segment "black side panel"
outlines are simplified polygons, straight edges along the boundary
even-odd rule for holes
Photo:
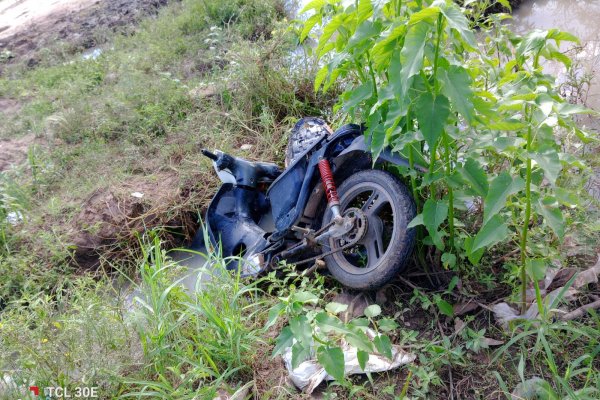
[[[267,193],[271,206],[272,213],[276,229],[281,230],[286,229],[287,225],[288,215],[296,205],[300,194],[307,169],[308,162],[305,156],[296,162],[291,166],[272,184]]]
[[[267,242],[264,237],[265,233],[254,221],[250,216],[249,210],[240,210],[245,204],[248,208],[252,205],[247,203],[252,201],[247,189],[236,187],[230,184],[223,184],[214,197],[207,211],[206,218],[206,222],[210,238],[213,246],[218,247],[220,242],[223,257],[239,255],[240,250],[244,249],[251,252],[260,251],[266,246]],[[246,199],[246,204],[239,201]]]

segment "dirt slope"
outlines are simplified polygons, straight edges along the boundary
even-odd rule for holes
[[[0,0],[0,60],[0,75],[2,71],[2,64],[24,61],[31,68],[39,63],[39,50],[52,45],[58,40],[70,42],[73,52],[95,47],[107,31],[128,31],[143,16],[156,13],[159,8],[166,4],[168,0],[7,0]]]

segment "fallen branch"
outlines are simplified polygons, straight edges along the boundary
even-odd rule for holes
[[[596,300],[596,301],[587,304],[580,307],[575,310],[565,314],[560,317],[560,319],[564,321],[568,321],[582,317],[586,312],[587,310],[600,308],[600,300]]]

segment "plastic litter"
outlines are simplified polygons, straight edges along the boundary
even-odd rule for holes
[[[547,307],[553,304],[556,306],[555,301],[562,292],[562,300],[570,301],[574,301],[579,289],[593,283],[597,283],[600,272],[600,256],[597,263],[586,270],[577,273],[571,285],[566,291],[563,285],[547,293],[547,289],[552,287],[555,279],[561,275],[561,274],[549,269],[545,278],[540,284],[540,293],[544,304]],[[505,330],[509,330],[509,322],[513,320],[532,320],[538,317],[538,307],[537,302],[534,298],[527,301],[531,302],[525,313],[521,314],[507,303],[503,302],[494,305],[490,307],[495,316],[497,323]],[[548,311],[555,312],[561,310],[550,310]]]
[[[357,348],[350,345],[342,339],[341,348],[344,354],[345,364],[345,375],[360,374],[371,372],[381,372],[391,370],[410,363],[416,359],[416,355],[403,351],[399,345],[392,345],[392,358],[391,360],[383,356],[375,354],[371,354],[365,366],[365,370],[362,370],[357,359]],[[282,356],[290,378],[296,387],[308,394],[312,393],[317,386],[325,380],[335,380],[325,370],[315,358],[302,362],[296,369],[292,369],[292,347],[288,347]],[[366,333],[370,339],[374,339],[377,335],[374,331],[369,329]]]
[[[102,49],[98,48],[96,48],[82,54],[82,59],[87,60],[94,60],[98,58],[103,52]]]

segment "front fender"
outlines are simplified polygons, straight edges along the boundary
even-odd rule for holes
[[[355,152],[368,153],[372,153],[368,146],[364,137],[361,135],[354,140],[346,149],[339,154],[336,158],[343,160],[350,158],[350,155]],[[386,147],[381,152],[377,160],[376,161],[377,163],[386,162],[396,165],[404,166],[408,168],[411,168],[409,160],[396,153],[393,153],[391,147]],[[421,172],[427,172],[426,168],[416,164],[413,164],[413,168]]]

